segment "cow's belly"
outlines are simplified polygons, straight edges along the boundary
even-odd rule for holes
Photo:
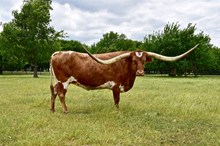
[[[94,87],[88,86],[83,85],[77,82],[71,82],[74,84],[87,90],[91,90],[102,89],[108,89],[112,90],[115,85],[115,82],[113,81],[109,81],[99,86]],[[125,92],[124,87],[123,85],[119,85],[119,88],[121,93],[124,92]]]
[[[56,79],[56,82],[59,82],[63,84],[64,89],[66,89],[67,91],[69,84],[73,84],[85,89],[88,90],[104,89],[108,89],[112,90],[112,88],[117,84],[113,81],[107,81],[104,83],[100,85],[95,86],[93,85],[89,86],[91,85],[86,85],[81,83],[78,81],[77,80],[77,79],[72,76],[68,78],[67,81],[63,82],[60,81]],[[124,92],[124,87],[123,85],[119,85],[120,92]]]
[[[115,83],[116,82],[110,81],[109,81],[101,85],[97,86],[88,86],[87,84],[87,86],[80,83],[76,81],[72,82],[71,83],[73,84],[83,88],[87,90],[103,89],[112,89],[114,87]]]

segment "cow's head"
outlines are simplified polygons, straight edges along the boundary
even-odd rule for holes
[[[144,75],[144,65],[146,62],[150,62],[155,58],[159,60],[166,61],[176,61],[182,58],[183,58],[194,50],[198,45],[197,43],[197,45],[193,47],[193,48],[182,54],[177,56],[171,57],[161,55],[153,52],[139,51],[133,51],[125,53],[110,59],[106,60],[102,60],[98,58],[93,55],[84,47],[83,47],[88,54],[96,61],[102,64],[111,64],[124,58],[126,58],[131,57],[132,61],[132,66],[136,71],[136,75]]]
[[[132,62],[132,66],[135,71],[136,69],[136,75],[140,76],[143,75],[144,75],[144,64],[147,62],[151,62],[153,61],[152,57],[149,57],[147,53],[143,51],[134,51],[130,53],[130,55]]]

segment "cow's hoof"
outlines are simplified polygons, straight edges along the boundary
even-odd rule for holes
[[[50,109],[50,110],[53,114],[55,111],[54,109]]]
[[[66,114],[70,112],[68,111],[62,111]]]
[[[119,105],[117,104],[115,104],[115,110],[118,111],[119,111]]]

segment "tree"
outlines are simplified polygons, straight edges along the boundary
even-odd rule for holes
[[[25,0],[23,6],[20,13],[18,10],[12,12],[14,19],[10,22],[4,25],[2,34],[4,38],[4,43],[7,48],[6,52],[13,52],[12,54],[18,55],[19,57],[31,64],[34,68],[34,77],[38,77],[37,72],[37,67],[39,63],[45,62],[49,60],[51,53],[58,49],[59,45],[58,39],[63,36],[63,31],[56,32],[54,28],[49,25],[51,21],[50,16],[50,10],[52,10],[51,4],[52,0]],[[20,53],[14,53],[18,51]]]
[[[2,39],[1,32],[0,35],[0,75],[3,74],[3,63],[4,65],[3,56],[3,52]]]
[[[104,34],[102,39],[96,44],[92,45],[92,52],[95,53],[113,52],[114,51],[131,50],[135,50],[141,43],[139,42],[128,39],[127,39],[126,35],[122,34],[119,34],[116,32],[109,31],[111,32]]]
[[[213,53],[215,57],[216,61],[215,68],[214,66],[213,72],[210,73],[213,74],[219,74],[220,76],[220,48],[214,47],[213,48]]]
[[[2,68],[9,70],[20,70],[24,65],[26,61],[23,56],[24,55],[22,51],[18,51],[21,46],[19,45],[18,44],[20,40],[18,36],[19,36],[20,32],[13,22],[11,22],[4,25],[4,29],[0,36],[0,49],[2,70],[4,69]]]
[[[193,71],[195,75],[203,70],[207,69],[212,68],[214,63],[213,56],[211,52],[212,45],[210,43],[210,37],[202,32],[198,33],[200,34],[195,34],[196,29],[196,25],[192,25],[190,22],[187,27],[183,29],[180,29],[180,25],[177,23],[168,24],[163,28],[165,29],[161,32],[154,32],[154,34],[146,36],[144,40],[144,42],[142,46],[143,49],[148,48],[150,52],[151,51],[159,53],[168,56],[175,56],[187,51],[188,49],[193,47],[194,46],[199,43],[199,47],[192,53],[187,57],[184,59],[174,62],[162,62],[157,60],[153,63],[148,66],[151,68],[168,73],[169,73],[170,76],[182,75],[183,74],[187,75],[187,72],[189,72]]]
[[[74,40],[61,40],[61,44],[60,44],[62,52],[63,51],[65,51],[66,49],[66,51],[70,50],[80,52],[85,52],[81,43],[81,42]],[[88,46],[85,47],[88,48]]]

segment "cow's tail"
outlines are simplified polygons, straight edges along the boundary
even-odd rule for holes
[[[52,65],[51,60],[50,62],[50,66],[49,70],[50,74],[50,85],[52,85],[53,76]]]
[[[50,88],[54,87],[53,86],[53,80],[54,76],[53,71],[52,60],[50,60],[50,66],[49,70],[50,74]]]
[[[54,56],[58,53],[60,52],[56,52],[51,55],[50,64],[49,73],[50,71],[50,88],[52,96],[55,96],[55,89],[54,89],[57,83],[57,80],[55,75],[54,72],[52,60]],[[55,86],[53,86],[53,79],[55,82]]]
[[[50,70],[49,68],[50,72],[50,85],[51,97],[53,97],[54,99],[55,94],[54,90],[53,81],[54,76],[53,69],[52,62],[50,59]]]

